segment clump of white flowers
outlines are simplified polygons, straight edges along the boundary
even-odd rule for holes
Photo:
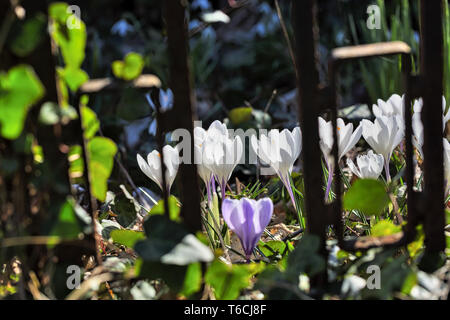
[[[360,178],[378,179],[384,167],[387,183],[391,180],[389,169],[390,159],[395,148],[400,145],[405,135],[404,112],[404,97],[394,94],[386,102],[380,99],[373,105],[372,110],[375,116],[373,122],[364,118],[355,129],[352,123],[345,124],[343,119],[337,118],[338,162],[357,144],[362,136],[372,149],[365,154],[356,156],[356,165],[352,159],[347,159],[346,163],[353,174]],[[225,124],[216,120],[206,130],[200,127],[194,127],[194,156],[199,175],[206,187],[209,202],[218,182],[223,200],[225,199],[227,183],[237,165],[245,159],[243,139],[229,130]],[[263,163],[270,166],[280,178],[288,192],[296,210],[296,203],[291,181],[291,176],[294,165],[302,150],[302,133],[299,127],[295,127],[292,131],[285,129],[281,131],[273,130],[250,137],[251,149]],[[163,187],[160,154],[155,150],[148,155],[146,160],[137,154],[137,160],[140,168],[149,178],[156,182],[161,189],[165,188],[169,191],[177,173],[180,160],[178,147],[165,146],[163,150],[166,169],[166,185]],[[319,127],[320,145],[328,172],[328,178],[325,199],[329,196],[333,175],[336,170],[332,153],[333,141],[333,129],[331,121],[327,121],[319,116]],[[414,136],[413,143],[422,158],[423,128],[421,120],[422,99],[414,101],[412,123]],[[444,154],[446,190],[450,187],[450,143],[444,138]],[[160,92],[160,102],[163,107],[170,108],[173,102],[173,96],[170,90]],[[450,111],[445,113],[446,103],[444,97],[442,101],[443,117],[443,129],[450,118]],[[150,98],[148,103],[153,104]]]

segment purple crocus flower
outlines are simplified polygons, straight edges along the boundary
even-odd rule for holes
[[[265,228],[270,222],[273,210],[273,204],[270,198],[263,198],[257,201],[252,199],[243,198],[239,200],[227,198],[223,200],[222,207],[222,215],[229,228],[238,236],[241,242],[247,261],[249,261],[254,248],[255,248]]]

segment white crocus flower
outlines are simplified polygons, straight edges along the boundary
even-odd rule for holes
[[[375,116],[378,117],[383,115],[384,116],[391,116],[396,115],[403,116],[404,106],[403,108],[404,100],[404,96],[401,97],[397,94],[393,94],[387,101],[383,101],[382,99],[378,99],[376,104],[373,105],[372,110]]]
[[[197,165],[197,170],[198,174],[203,181],[206,187],[208,199],[210,203],[212,199],[212,192],[211,188],[212,180],[211,182],[212,176],[212,172],[206,165],[202,160],[203,156],[203,146],[205,139],[207,135],[207,131],[200,127],[194,127],[194,152],[195,162]]]
[[[353,173],[360,178],[367,178],[378,179],[383,169],[384,161],[384,157],[380,154],[376,154],[371,150],[365,155],[361,155],[357,156],[356,160],[358,168],[351,159],[347,159],[347,164]]]
[[[221,188],[222,200],[225,196],[226,185],[234,169],[241,159],[243,152],[243,146],[241,138],[239,136],[233,137],[228,137],[228,131],[225,124],[224,124],[219,121],[214,121],[208,129],[202,147],[203,163],[210,169],[217,180]]]
[[[280,132],[274,129],[269,131],[268,135],[261,135],[259,140],[253,135],[250,140],[252,148],[262,161],[275,170],[286,188],[291,198],[291,200],[295,209],[296,207],[295,201],[290,181],[290,176],[292,172],[294,163],[301,153],[302,147],[302,134],[300,128],[296,127],[291,131],[285,129]]]
[[[372,110],[375,116],[375,117],[384,116],[389,116],[387,117],[393,116],[396,118],[398,126],[404,131],[404,95],[400,97],[398,94],[393,94],[386,102],[378,98],[377,103],[372,106]]]
[[[332,153],[333,141],[333,129],[331,121],[326,121],[321,117],[319,117],[319,125],[320,147],[324,156],[328,171],[327,188],[325,194],[325,199],[327,199],[331,188],[332,179],[334,172],[334,162]],[[337,127],[338,149],[338,161],[352,148],[356,145],[360,138],[362,133],[362,128],[360,124],[354,131],[352,122],[346,125],[341,118],[338,118],[336,123]]]
[[[162,172],[161,161],[161,155],[157,150],[153,150],[147,157],[147,161],[145,161],[143,157],[138,154],[137,157],[138,164],[141,170],[163,190]],[[163,147],[164,162],[166,167],[165,177],[166,179],[166,188],[167,192],[170,192],[170,189],[175,179],[178,169],[180,161],[178,148],[167,145]]]
[[[344,122],[341,118],[337,118],[337,124],[338,150],[338,154],[339,160],[352,148],[356,145],[360,138],[362,133],[362,128],[360,124],[354,131],[353,129],[353,124],[349,122],[346,126]],[[320,146],[323,154],[328,165],[332,165],[333,130],[331,121],[326,121],[321,117],[319,117],[319,126]]]
[[[420,97],[417,101],[416,99],[413,106],[414,112],[412,118],[412,126],[414,135],[412,140],[413,144],[417,149],[422,159],[423,159],[423,150],[422,150],[424,138],[423,131],[423,125],[421,119],[421,113],[423,105],[423,101]],[[450,119],[450,107],[446,114],[445,112],[446,104],[445,96],[442,96],[443,124],[443,133],[445,129],[445,125]]]
[[[366,119],[362,119],[362,134],[364,138],[374,151],[384,156],[386,176],[387,181],[390,181],[389,162],[393,151],[404,137],[404,129],[398,124],[397,117],[391,116],[379,116],[372,122]]]

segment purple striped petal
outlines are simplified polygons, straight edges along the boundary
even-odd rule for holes
[[[252,199],[243,198],[240,200],[224,199],[222,206],[222,215],[229,228],[238,236],[240,240],[247,259],[249,259],[261,236],[265,228],[269,224],[273,210],[273,204],[269,197],[257,201]]]

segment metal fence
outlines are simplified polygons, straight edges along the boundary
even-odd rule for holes
[[[414,240],[416,233],[416,228],[420,223],[424,227],[426,251],[431,256],[445,249],[445,235],[443,159],[441,98],[443,91],[443,41],[442,18],[442,0],[420,0],[420,75],[411,75],[410,47],[402,42],[387,42],[333,49],[329,63],[328,85],[319,83],[316,46],[319,35],[316,16],[316,0],[292,1],[292,16],[296,47],[296,57],[299,111],[300,122],[304,132],[308,133],[303,135],[303,157],[305,188],[305,202],[309,232],[318,235],[322,240],[322,251],[325,255],[325,231],[328,226],[332,226],[337,236],[340,247],[349,251],[359,250],[382,246],[402,246]],[[321,113],[330,112],[334,131],[334,141],[337,141],[336,121],[339,104],[336,85],[339,74],[339,68],[343,63],[352,62],[357,59],[365,59],[390,55],[401,55],[405,100],[406,171],[408,221],[402,232],[395,236],[377,237],[363,237],[352,240],[343,239],[342,207],[341,202],[341,185],[339,173],[334,177],[336,198],[332,204],[323,203],[322,178],[317,118]],[[412,141],[411,100],[417,97],[423,97],[424,111],[422,118],[424,129],[424,189],[421,193],[413,190],[414,167]],[[334,161],[337,168],[337,143],[333,147]]]
[[[317,44],[319,33],[316,15],[316,0],[293,0],[291,13],[295,40],[295,64],[297,76],[299,119],[303,132],[303,148],[302,157],[304,172],[307,231],[320,237],[322,241],[321,254],[327,255],[325,244],[325,231],[331,226],[336,234],[340,247],[348,251],[361,250],[382,246],[403,246],[415,239],[417,225],[422,224],[424,228],[426,252],[432,255],[445,250],[445,237],[444,194],[441,96],[443,91],[443,53],[442,0],[420,0],[420,74],[411,75],[410,47],[402,42],[379,43],[334,49],[329,60],[328,84],[319,83]],[[344,239],[343,231],[340,175],[336,174],[334,181],[335,201],[325,204],[322,184],[321,152],[319,146],[318,116],[324,113],[330,113],[334,130],[334,141],[337,141],[336,120],[339,107],[337,85],[340,65],[358,60],[388,55],[402,55],[403,82],[405,94],[406,164],[407,203],[408,209],[407,221],[402,233],[384,237],[363,237],[350,240]],[[196,117],[194,92],[192,88],[188,59],[188,37],[185,8],[180,0],[164,0],[164,16],[167,28],[170,65],[170,86],[174,94],[174,108],[163,113],[158,111],[158,128],[157,137],[160,156],[164,156],[162,151],[164,133],[183,127],[193,136],[193,121]],[[186,225],[192,233],[201,229],[200,198],[196,167],[192,158],[191,164],[181,164],[179,169],[180,199],[183,204],[181,214]],[[413,191],[414,169],[412,140],[411,99],[423,97],[422,121],[424,128],[424,188],[422,192]],[[83,94],[94,94],[113,89],[122,84],[95,79],[83,84],[77,95],[78,99]],[[147,90],[153,86],[152,81],[147,81],[144,74],[130,85],[138,89]],[[89,190],[91,198],[89,210],[96,219],[96,201]],[[44,152],[58,153],[54,146],[44,144]],[[318,285],[327,283],[326,273],[316,279]],[[338,152],[336,142],[333,147],[334,161],[337,168]],[[56,88],[54,77],[50,77],[45,87]],[[168,215],[168,192],[163,188],[165,207]],[[51,60],[50,46],[46,46],[44,56]],[[81,121],[78,121],[78,136],[82,137]],[[165,180],[165,167],[162,159],[162,175]],[[45,70],[37,69],[38,74],[45,74]],[[89,167],[85,165],[87,176],[89,180]],[[81,118],[80,106],[77,100],[78,113]],[[55,92],[51,101],[57,101]],[[58,167],[61,173],[68,169]]]
[[[337,48],[332,51],[329,63],[327,84],[319,82],[317,43],[319,36],[317,20],[317,5],[315,0],[292,1],[292,19],[295,41],[295,62],[298,92],[298,114],[303,133],[303,145],[302,158],[304,171],[306,216],[308,222],[307,231],[321,237],[321,254],[327,255],[325,244],[325,232],[331,225],[336,235],[340,247],[349,252],[384,246],[404,246],[415,239],[416,227],[421,223],[424,227],[426,252],[432,255],[445,250],[445,234],[443,162],[441,97],[443,92],[443,55],[442,0],[420,0],[420,74],[412,75],[410,49],[406,43],[398,41]],[[319,145],[318,115],[329,113],[332,120],[334,141],[337,141],[336,119],[339,106],[337,87],[340,65],[358,60],[400,54],[402,63],[403,83],[405,95],[405,130],[407,202],[408,211],[407,222],[402,232],[391,236],[377,237],[362,237],[350,240],[344,239],[343,229],[340,174],[334,176],[334,190],[336,197],[332,203],[325,203],[322,185],[321,153]],[[170,67],[170,85],[174,94],[174,109],[158,114],[159,129],[157,135],[159,150],[162,157],[163,133],[179,128],[185,128],[193,137],[193,121],[196,117],[195,104],[188,63],[188,37],[184,5],[180,0],[164,1],[164,16],[167,26]],[[182,164],[179,170],[180,184],[187,187],[181,187],[182,215],[186,224],[191,231],[201,230],[200,198],[195,165]],[[424,128],[424,191],[413,191],[414,169],[412,140],[411,100],[419,97],[423,98],[422,120]],[[336,169],[338,166],[338,150],[336,142],[332,149]],[[319,284],[326,282],[326,273],[316,279]],[[89,82],[80,89],[80,94],[88,92]],[[164,198],[168,212],[167,193],[164,189]],[[135,87],[149,89],[145,85]]]

